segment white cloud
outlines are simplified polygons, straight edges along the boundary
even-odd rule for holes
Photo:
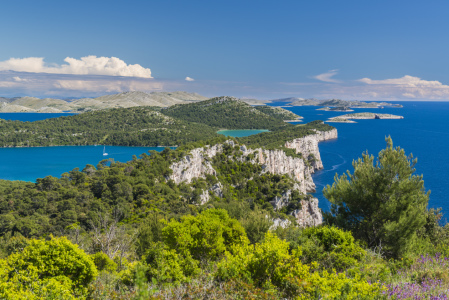
[[[44,62],[44,58],[40,57],[16,58],[11,58],[5,61],[0,61],[0,71],[5,71],[9,70],[19,72],[45,73],[60,74],[91,75],[97,75],[120,76],[132,77],[151,78],[151,71],[149,68],[145,68],[138,64],[131,65],[116,57],[107,57],[87,56],[79,59],[68,57],[63,60],[67,63],[65,64],[48,64]]]
[[[13,79],[14,80],[17,82],[25,82],[30,81],[28,79],[24,79],[20,77],[16,76],[14,76]]]
[[[324,82],[338,83],[341,81],[331,78],[334,76],[339,73],[337,69],[334,70],[331,70],[325,73],[320,74],[313,77],[314,78]]]
[[[191,82],[191,81],[195,81],[196,80],[190,77],[186,77],[185,80]]]
[[[449,99],[449,86],[445,85],[438,81],[432,81],[424,80],[418,77],[406,75],[404,77],[398,78],[379,80],[373,80],[369,78],[364,78],[357,80],[360,82],[365,83],[364,89],[374,92],[380,95],[390,95],[398,98],[415,99]]]

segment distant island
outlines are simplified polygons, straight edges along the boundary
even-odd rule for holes
[[[336,99],[320,100],[312,98],[313,99],[307,99],[295,98],[297,99],[293,101],[285,105],[288,106],[328,106],[335,107],[358,108],[382,108],[385,106],[401,108],[403,105],[389,103],[385,102],[364,102],[356,100],[346,100]]]
[[[240,99],[243,101],[251,105],[258,106],[263,106],[268,104],[272,105],[293,106],[325,106],[335,108],[344,108],[342,107],[351,108],[382,108],[386,106],[398,108],[402,108],[403,106],[399,104],[395,104],[384,102],[364,102],[356,100],[327,99],[321,100],[313,98],[305,98],[291,97],[289,98],[284,98],[268,100],[248,99]],[[327,109],[321,109],[324,110],[329,110]]]
[[[355,111],[353,110],[348,107],[344,106],[345,107],[326,107],[317,109],[317,110],[330,111],[344,112],[348,112]]]
[[[147,106],[168,107],[173,105],[191,103],[209,99],[199,94],[179,91],[175,92],[156,92],[148,93],[137,91],[132,91],[116,94],[103,96],[95,98],[84,98],[71,101],[58,99],[46,98],[42,99],[34,97],[20,97],[10,98],[0,97],[0,112],[24,112],[47,113],[59,113],[68,112],[77,113],[113,108],[125,108]]]
[[[364,112],[362,113],[355,113],[343,115],[331,118],[328,119],[327,122],[349,123],[354,123],[356,122],[350,120],[357,119],[401,119],[405,118],[403,116],[388,114],[380,114]]]
[[[181,91],[171,92],[157,92],[147,93],[139,91],[130,91],[121,93],[101,96],[94,98],[84,98],[71,100],[67,100],[48,98],[43,99],[35,97],[14,97],[12,98],[0,97],[0,113],[17,112],[52,113],[78,113],[113,108],[123,108],[153,106],[156,107],[170,107],[174,105],[194,103],[209,99],[209,98],[198,94]],[[383,108],[384,106],[401,108],[402,105],[383,102],[363,102],[356,100],[348,100],[334,99],[320,100],[312,98],[310,99],[292,97],[288,98],[267,100],[251,99],[243,98],[239,100],[255,107],[263,107],[269,104],[275,106],[283,105],[288,107],[293,106],[326,106],[321,110],[344,111],[352,111],[348,108]],[[295,117],[288,121],[299,121]]]

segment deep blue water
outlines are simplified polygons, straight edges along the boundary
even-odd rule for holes
[[[113,146],[106,146],[107,156],[103,156],[103,146],[67,146],[45,147],[17,148],[0,148],[0,179],[15,180],[34,181],[38,178],[42,178],[48,175],[59,177],[63,172],[68,172],[77,167],[81,170],[88,164],[97,165],[101,160],[112,158],[116,161],[125,162],[131,160],[134,154],[138,156],[150,150],[162,151],[164,147],[135,147]]]
[[[76,115],[75,113],[0,113],[0,119],[11,120],[29,121],[30,122],[47,119],[51,118],[55,118],[63,116],[67,116]]]
[[[320,207],[325,211],[329,210],[331,204],[322,196],[322,189],[328,184],[332,184],[336,173],[340,175],[347,170],[353,171],[352,161],[360,157],[363,152],[367,151],[377,157],[378,152],[386,147],[385,138],[388,134],[392,137],[394,146],[399,146],[404,149],[406,154],[412,153],[418,160],[416,167],[416,174],[423,174],[426,190],[431,190],[429,206],[435,208],[442,207],[444,213],[449,214],[449,202],[446,198],[449,192],[449,102],[399,102],[405,108],[363,109],[355,109],[355,112],[371,112],[395,114],[404,116],[403,120],[356,120],[357,124],[328,123],[338,129],[338,139],[329,141],[321,142],[319,146],[324,169],[316,172],[313,177],[317,187],[316,197],[320,200]],[[304,122],[320,119],[325,121],[330,117],[346,114],[342,112],[317,111],[317,107],[293,107],[288,109],[304,117]]]

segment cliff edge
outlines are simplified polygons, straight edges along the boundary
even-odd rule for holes
[[[232,147],[239,146],[241,155],[236,157],[229,157],[229,159],[233,159],[241,161],[249,161],[254,164],[258,164],[262,166],[262,173],[268,172],[273,174],[288,175],[295,180],[294,190],[306,195],[307,193],[315,191],[315,185],[312,179],[312,175],[316,170],[324,168],[321,158],[318,146],[318,142],[337,138],[338,134],[336,128],[328,131],[318,131],[314,134],[292,140],[285,143],[284,148],[295,149],[296,157],[289,156],[282,150],[268,150],[261,148],[250,149],[243,145],[238,145],[235,141],[229,140],[223,144],[218,144],[194,149],[180,160],[170,166],[172,174],[168,177],[177,184],[184,182],[189,183],[195,178],[205,178],[206,175],[216,175],[217,173],[211,162],[212,158],[222,153],[226,143]],[[298,224],[302,226],[315,226],[322,223],[322,214],[318,207],[318,201],[315,197],[308,200],[301,200],[301,209],[296,210],[292,214],[296,219]],[[288,204],[291,191],[287,191],[282,197],[275,197],[272,202],[275,209],[279,209]],[[206,191],[202,196],[201,204],[206,203],[209,199],[209,195]],[[220,195],[219,187],[213,186],[209,190],[213,189],[215,194]]]

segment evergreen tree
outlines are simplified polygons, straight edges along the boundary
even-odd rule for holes
[[[336,175],[334,184],[325,188],[323,192],[325,197],[332,203],[331,213],[326,214],[327,221],[340,227],[352,231],[355,237],[365,241],[369,247],[389,257],[398,257],[405,254],[416,238],[417,231],[423,227],[426,221],[426,210],[430,192],[425,192],[422,176],[414,175],[416,161],[411,154],[408,158],[400,147],[393,148],[392,138],[386,138],[387,148],[380,151],[376,163],[373,156],[365,153],[358,160],[353,162],[354,173],[347,172],[341,176]]]

